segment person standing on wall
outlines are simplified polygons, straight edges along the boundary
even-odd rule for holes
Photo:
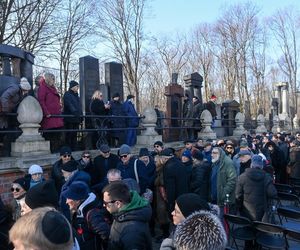
[[[82,121],[82,117],[81,117],[83,114],[79,96],[78,93],[79,87],[79,83],[73,80],[69,82],[69,90],[65,93],[63,97],[64,109],[64,115],[72,115],[72,117],[64,117],[64,124],[66,129],[77,130],[79,129],[79,126]],[[78,149],[77,136],[77,132],[75,131],[69,131],[71,132],[66,132],[66,144],[71,147],[72,150],[75,151]]]
[[[130,117],[132,118],[126,118],[127,128],[131,128],[133,129],[128,129],[126,135],[126,144],[130,146],[134,146],[136,144],[136,140],[137,136],[136,133],[136,129],[139,125],[139,122],[138,115],[134,106],[133,100],[135,96],[131,94],[129,95],[128,95],[126,100],[123,105],[124,107],[125,114]]]

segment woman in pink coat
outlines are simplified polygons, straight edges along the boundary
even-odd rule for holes
[[[61,115],[62,108],[61,106],[60,97],[54,84],[55,82],[55,76],[50,73],[45,73],[44,77],[40,81],[40,85],[38,89],[38,100],[42,108],[43,112],[43,119],[41,123],[41,128],[49,130],[61,129],[64,125],[63,118],[59,117],[51,117],[51,115]],[[53,152],[57,151],[60,146],[60,142],[61,134],[60,132],[52,132],[46,133],[46,131],[43,135],[46,140],[50,140],[51,146],[51,151]]]

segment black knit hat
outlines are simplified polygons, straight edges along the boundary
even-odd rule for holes
[[[89,191],[90,191],[88,186],[86,183],[79,181],[74,181],[64,193],[64,196],[69,199],[76,200],[82,200],[86,199],[89,195]]]
[[[60,148],[60,154],[61,156],[66,154],[67,156],[67,154],[71,155],[72,151],[70,147],[68,146],[64,146]]]
[[[62,171],[63,170],[67,172],[72,172],[78,169],[78,164],[75,160],[71,160],[62,165],[61,169],[62,167]]]
[[[17,183],[18,184],[26,191],[28,191],[30,187],[30,178],[20,177],[22,178],[19,178],[13,181],[13,183]]]
[[[73,80],[69,82],[69,88],[73,88],[74,86],[78,86],[79,84],[79,83]]]
[[[176,200],[176,202],[180,210],[184,216],[185,217],[187,217],[193,213],[193,212],[201,210],[210,210],[210,208],[207,202],[204,200],[198,195],[194,193],[187,193],[179,196]]]
[[[58,194],[56,190],[54,182],[52,180],[48,180],[41,183],[39,183],[31,188],[29,190],[26,194],[25,199],[25,203],[32,209],[38,208],[39,207],[50,206],[56,208],[58,207]]]
[[[139,152],[139,157],[145,156],[149,156],[149,150],[146,148],[141,148]]]
[[[197,160],[202,161],[204,158],[203,153],[200,151],[195,151],[195,153],[191,156]]]
[[[116,94],[113,94],[112,98],[119,97],[120,97],[120,94],[118,93],[114,93]]]
[[[44,216],[42,220],[42,229],[43,233],[47,239],[51,242],[55,244],[64,244],[70,241],[70,239],[72,235],[70,228],[70,226],[67,220],[63,215],[56,211],[48,211]]]
[[[154,144],[154,146],[157,145],[161,147],[163,147],[163,142],[159,141],[156,141]]]

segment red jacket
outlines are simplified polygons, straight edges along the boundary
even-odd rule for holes
[[[63,127],[63,118],[59,117],[50,117],[48,118],[45,116],[50,115],[60,115],[61,113],[62,108],[60,102],[60,97],[55,87],[56,86],[50,86],[45,83],[46,82],[41,82],[38,91],[38,100],[42,108],[43,112],[43,116],[44,116],[42,121],[41,124],[42,129],[46,129]]]

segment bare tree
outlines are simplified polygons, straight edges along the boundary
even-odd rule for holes
[[[281,52],[278,62],[279,67],[284,74],[290,84],[292,91],[292,102],[294,107],[296,107],[296,92],[299,88],[299,84],[297,80],[298,69],[298,65],[299,51],[298,53],[299,46],[298,42],[300,33],[300,15],[296,12],[294,7],[287,7],[289,8],[278,10],[269,20],[269,25],[279,48]]]
[[[140,86],[140,81],[142,72],[140,70],[140,64],[142,56],[141,52],[144,40],[143,29],[143,21],[146,3],[146,0],[104,0],[100,2],[100,7],[98,11],[98,22],[101,37],[105,40],[106,44],[110,47],[115,58],[118,61],[124,66],[124,74],[126,87],[128,92],[135,94],[137,108],[139,111],[140,103],[139,94]]]

